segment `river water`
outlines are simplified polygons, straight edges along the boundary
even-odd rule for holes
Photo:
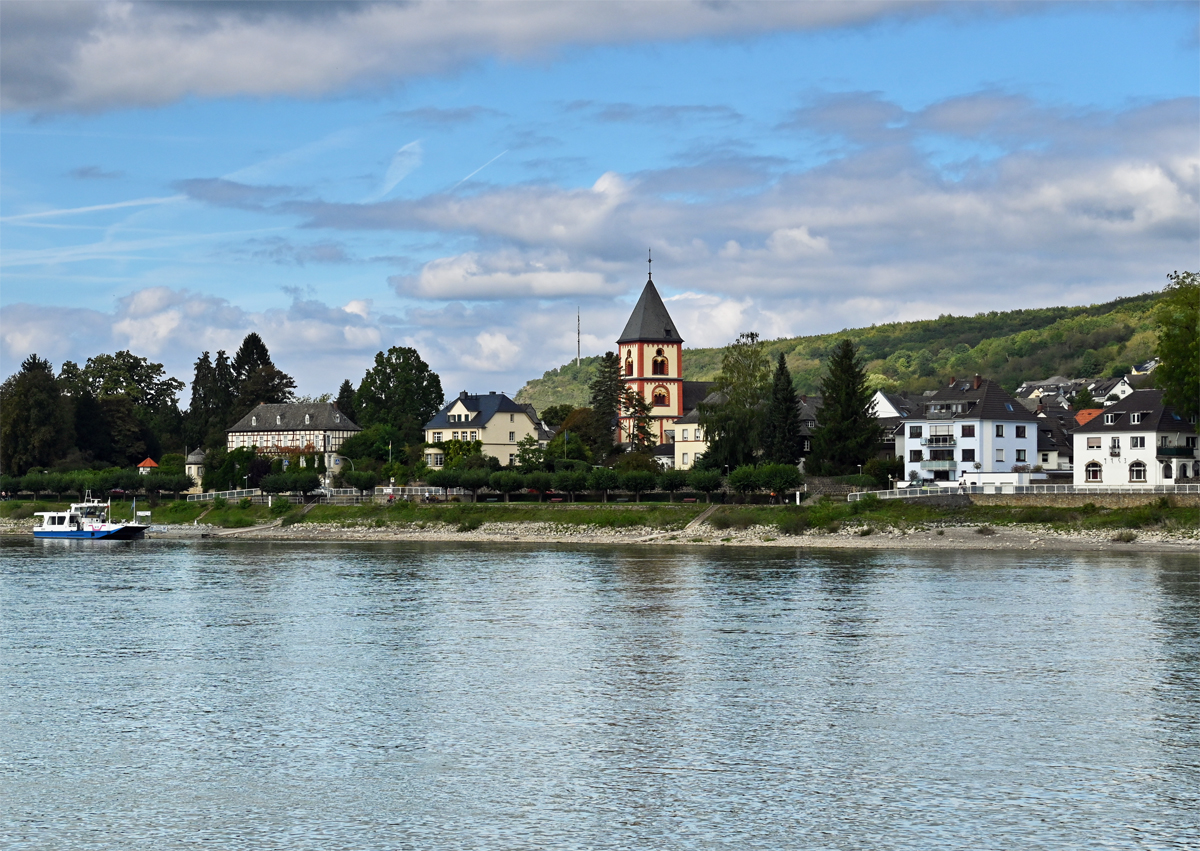
[[[1044,849],[1200,847],[1200,572],[1195,556],[581,547],[148,541],[115,545],[0,541],[0,846],[10,849],[677,849]]]

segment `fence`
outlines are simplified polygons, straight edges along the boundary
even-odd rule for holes
[[[446,498],[450,496],[463,496],[468,492],[461,488],[452,488],[448,489],[435,487],[385,486],[379,486],[374,489],[374,497],[393,497],[410,501],[420,501],[428,497],[441,498]]]
[[[1183,485],[1135,486],[1111,486],[1107,487],[1064,485],[1001,485],[957,487],[923,487],[852,493],[847,496],[848,502],[856,501],[870,494],[882,499],[917,499],[923,497],[942,497],[960,494],[974,495],[993,494],[1015,494],[1019,495],[1056,494],[1104,495],[1109,494],[1200,494],[1200,484]]]
[[[229,500],[239,500],[245,497],[253,497],[262,495],[262,491],[256,488],[254,489],[249,489],[193,494],[187,494],[187,501],[211,501],[219,497]]]

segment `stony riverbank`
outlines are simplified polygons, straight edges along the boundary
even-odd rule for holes
[[[903,529],[877,529],[864,525],[845,525],[836,531],[815,531],[798,535],[785,535],[776,526],[754,526],[744,529],[715,529],[704,523],[690,529],[667,531],[642,527],[611,528],[572,524],[495,522],[464,530],[449,524],[298,523],[291,525],[241,529],[225,529],[204,525],[155,525],[151,531],[150,538],[182,540],[208,538],[295,541],[413,541],[621,544],[656,546],[751,546],[860,549],[934,549],[979,550],[1200,552],[1200,536],[1195,532],[1170,532],[1146,528],[1132,533],[1133,541],[1113,540],[1121,533],[1110,530],[1065,530],[1034,524],[989,527],[948,525]],[[29,521],[1,521],[1,534],[29,534]]]

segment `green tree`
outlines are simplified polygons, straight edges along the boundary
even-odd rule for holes
[[[408,458],[402,435],[399,431],[386,423],[371,426],[356,433],[344,441],[339,448],[338,453],[355,460],[370,458],[382,462],[388,462],[390,455],[392,460]]]
[[[48,466],[67,454],[74,442],[74,413],[70,397],[64,395],[50,363],[33,353],[22,363],[20,371],[7,379],[0,386],[0,469],[12,474],[23,474],[33,466]]]
[[[543,468],[545,457],[545,450],[541,447],[536,435],[528,434],[517,442],[516,463],[521,472],[530,473]]]
[[[616,432],[616,424],[625,390],[625,384],[621,374],[620,361],[616,353],[610,351],[605,353],[597,365],[597,373],[590,386],[590,399],[589,404],[599,421],[608,427],[610,445]]]
[[[556,426],[561,425],[568,416],[575,410],[575,406],[568,404],[547,406],[541,413],[541,421],[548,426]]]
[[[589,474],[588,483],[588,489],[603,493],[603,502],[607,503],[609,492],[619,486],[619,475],[612,469],[605,467],[598,467]]]
[[[673,502],[674,494],[687,486],[688,478],[686,471],[671,469],[662,472],[657,481],[658,490],[669,493],[669,501]]]
[[[857,472],[858,465],[866,463],[875,453],[882,436],[882,427],[873,415],[872,394],[867,387],[865,372],[852,341],[844,338],[831,355],[827,374],[821,386],[823,400],[817,414],[818,422],[812,441],[812,453],[807,463],[813,465],[810,469],[829,475],[842,475]]]
[[[1076,393],[1073,400],[1073,405],[1076,411],[1098,407],[1098,404],[1094,398],[1089,388],[1085,386],[1079,389]]]
[[[761,430],[764,417],[763,407],[770,386],[771,374],[768,358],[756,332],[745,332],[723,350],[721,371],[714,385],[714,400],[704,402],[699,406],[700,422],[708,439],[708,448],[705,453],[711,463],[732,468],[753,462],[761,446]]]
[[[248,413],[259,404],[278,404],[292,401],[295,384],[293,379],[281,371],[274,365],[264,342],[257,333],[251,332],[243,340],[232,361],[232,368],[236,391],[232,414],[235,421]]]
[[[1185,271],[1168,274],[1170,283],[1154,312],[1160,330],[1156,353],[1160,360],[1154,374],[1157,385],[1164,390],[1164,401],[1183,417],[1196,417],[1200,411],[1200,303],[1200,274]]]
[[[784,354],[780,351],[767,406],[762,441],[764,459],[772,463],[796,465],[801,460],[803,440],[798,400]]]
[[[406,444],[417,443],[423,439],[423,427],[442,406],[443,392],[440,379],[421,358],[415,349],[408,347],[392,347],[385,353],[377,353],[374,365],[366,374],[355,395],[354,406],[359,416],[358,424],[364,426],[380,423],[386,423],[397,429],[403,436]]]
[[[622,397],[623,415],[629,422],[628,440],[630,447],[630,451],[635,453],[650,450],[654,444],[654,437],[651,427],[651,407],[642,394],[635,389],[626,387]]]
[[[342,473],[343,480],[350,486],[364,492],[373,492],[373,489],[378,485],[380,478],[378,473],[371,471],[352,471]]]
[[[486,468],[480,467],[462,469],[459,482],[459,486],[472,492],[472,501],[477,501],[479,491],[488,487],[490,473]]]
[[[503,470],[491,474],[489,478],[489,486],[492,490],[504,495],[506,504],[510,502],[510,495],[524,487],[524,476],[512,470]]]
[[[786,463],[766,464],[757,469],[757,480],[760,488],[769,492],[774,500],[782,502],[788,492],[793,491],[800,485],[802,478],[797,465]]]
[[[349,379],[343,381],[339,389],[335,403],[339,411],[349,418],[353,422],[358,423],[358,418],[355,407],[355,390]]]
[[[542,502],[545,494],[551,490],[553,486],[553,477],[549,472],[538,470],[525,475],[525,482],[527,489],[535,491],[539,494],[539,502]]]
[[[592,452],[585,442],[582,435],[563,426],[557,433],[547,446],[544,457],[549,461],[570,460],[578,460],[590,464],[593,458]]]
[[[426,477],[426,483],[432,487],[442,488],[447,491],[460,487],[461,472],[458,470],[446,468],[432,470]]]
[[[568,493],[572,502],[575,501],[576,494],[585,490],[588,484],[588,473],[576,470],[562,470],[553,475],[553,486],[555,491]]]
[[[706,494],[706,502],[711,503],[711,495],[722,488],[722,475],[718,470],[708,469],[693,469],[688,475],[688,485],[694,491]]]
[[[728,477],[728,486],[743,499],[760,488],[759,478],[756,468],[751,465],[742,465],[731,471]]]
[[[635,470],[621,475],[620,480],[620,487],[624,490],[634,494],[636,502],[640,502],[640,494],[652,491],[656,483],[656,475],[648,471]]]

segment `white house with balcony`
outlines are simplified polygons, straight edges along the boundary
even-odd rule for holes
[[[1162,390],[1135,390],[1074,431],[1074,485],[1079,486],[1144,487],[1183,484],[1200,484],[1200,463],[1197,459],[1197,437],[1195,423],[1184,419],[1162,401]]]
[[[1023,483],[1037,459],[1038,423],[1036,416],[994,382],[976,375],[973,379],[957,381],[929,396],[922,397],[923,410],[912,411],[900,424],[897,445],[903,447],[906,478],[910,481],[955,483],[963,480],[966,484]]]

